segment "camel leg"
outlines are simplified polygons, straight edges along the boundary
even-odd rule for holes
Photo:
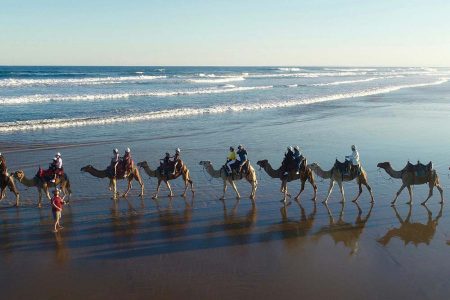
[[[314,177],[310,176],[312,177],[308,177],[308,181],[309,181],[313,188],[314,194],[312,199],[310,200],[315,201],[317,197],[317,188],[318,190],[316,183],[315,185]]]
[[[38,207],[41,208],[42,206],[42,192],[41,188],[38,187]]]
[[[251,194],[250,194],[249,198],[253,200],[256,198],[256,193],[257,185],[256,181],[248,180],[247,178],[247,181],[251,184],[252,188]]]
[[[443,204],[444,203],[443,190],[439,184],[437,184],[436,187],[440,193],[441,199],[440,204]]]
[[[404,183],[400,188],[396,194],[396,195],[394,199],[391,203],[393,205],[396,203],[397,199],[401,193],[402,191],[406,186]]]
[[[156,199],[158,198],[158,194],[159,192],[162,179],[158,179],[157,188],[156,187],[156,192],[153,194],[152,199]]]
[[[372,191],[372,189],[368,183],[366,181],[365,185],[367,189],[368,190],[371,197],[371,199],[370,203],[374,203],[375,201],[374,202],[374,197]]]
[[[241,197],[238,191],[234,181],[231,181],[231,185],[236,193],[236,199],[240,199]]]
[[[338,185],[342,196],[341,203],[345,203],[345,196],[343,187],[343,183],[342,181],[338,181]]]
[[[3,185],[0,191],[0,201],[4,199],[6,195],[6,190],[5,192],[6,186],[3,187]]]
[[[184,197],[182,198],[186,197],[186,193],[188,188],[188,182],[185,178],[184,180],[185,188],[182,194],[181,193],[181,197]]]
[[[412,199],[412,190],[410,185],[407,185],[407,187],[409,194],[410,201],[406,203],[408,204],[412,204],[413,200]]]
[[[282,202],[286,203],[287,196],[288,197],[290,197],[289,193],[288,195],[287,181],[288,180],[284,181],[283,182],[284,188],[283,199],[279,201]]]
[[[429,182],[429,192],[428,196],[425,200],[425,201],[420,204],[425,205],[428,200],[432,197],[433,193],[434,184],[431,182]]]
[[[169,194],[168,197],[173,197],[174,195],[170,184],[168,180],[165,180],[166,185],[169,190]]]
[[[297,195],[294,199],[297,201],[299,200],[300,196],[300,194],[304,191],[305,187],[305,185],[306,181],[301,180],[301,188],[298,194]]]
[[[195,191],[193,182],[190,178],[188,181],[189,181],[191,191],[193,196],[195,195]]]
[[[134,175],[134,179],[140,184],[141,190],[141,194],[140,192],[139,197],[143,197],[144,195],[144,183],[141,177],[139,176]]]
[[[220,199],[220,200],[224,200],[225,199],[225,195],[227,188],[227,180],[224,180],[223,183],[223,194],[221,198]]]
[[[128,183],[127,185],[127,189],[123,195],[122,194],[122,198],[123,196],[124,198],[127,197],[128,194],[132,187],[132,183],[133,177],[128,177],[130,178],[127,178]]]
[[[330,183],[328,193],[324,201],[322,202],[326,204],[330,196],[335,182],[333,181],[335,180],[330,180]]]
[[[352,202],[356,203],[358,199],[362,193],[362,185],[360,181],[358,181],[358,186],[359,190],[357,195]]]

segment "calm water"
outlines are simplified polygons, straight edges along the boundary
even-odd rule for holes
[[[46,201],[43,209],[36,209],[37,191],[19,185],[22,207],[12,209],[13,197],[9,192],[0,209],[0,286],[5,297],[72,298],[150,297],[167,298],[322,298],[337,297],[341,299],[386,298],[447,299],[450,288],[448,277],[450,270],[450,222],[448,204],[438,205],[437,190],[426,208],[418,204],[428,195],[426,186],[414,187],[414,205],[404,205],[408,194],[402,194],[395,209],[388,205],[401,184],[375,168],[378,161],[389,161],[399,170],[408,160],[425,162],[432,160],[440,176],[447,200],[449,195],[450,97],[447,69],[411,68],[200,68],[120,67],[110,68],[60,67],[56,68],[0,67],[0,151],[5,153],[11,170],[23,169],[30,177],[39,165],[46,166],[56,150],[62,152],[74,193],[70,204],[63,213],[63,231],[56,235],[51,232],[51,211]],[[225,202],[218,201],[223,183],[209,178],[198,164],[199,160],[211,160],[217,168],[223,163],[228,147],[241,143],[247,146],[251,162],[266,158],[277,168],[287,145],[300,144],[310,162],[317,161],[327,170],[336,159],[348,154],[351,143],[357,145],[375,195],[375,206],[371,208],[367,191],[363,192],[359,207],[351,202],[340,205],[338,190],[334,190],[328,207],[311,201],[311,187],[307,185],[300,205],[295,202],[285,207],[280,203],[279,182],[258,170],[259,184],[255,206],[247,198],[251,189],[246,182],[237,183],[243,199],[237,203],[231,189]],[[101,169],[108,164],[112,148],[118,147],[122,151],[127,145],[131,147],[136,161],[148,160],[153,167],[164,153],[181,146],[184,159],[191,171],[197,192],[195,197],[150,200],[157,182],[144,175],[146,196],[140,200],[136,183],[127,200],[111,201],[106,182],[80,173],[80,167],[89,163]],[[328,181],[318,180],[318,201],[325,197]],[[344,184],[348,201],[357,193],[355,182]],[[59,277],[59,288],[47,290],[53,276]],[[176,195],[182,192],[182,181],[173,182]],[[290,192],[297,193],[299,183],[289,183]]]

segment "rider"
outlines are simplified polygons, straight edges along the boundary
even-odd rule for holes
[[[229,150],[231,151],[228,154],[226,164],[227,172],[230,173],[231,173],[231,165],[236,162],[236,153],[234,149],[234,147],[230,146]]]
[[[243,145],[239,145],[238,148],[237,155],[238,153],[237,159],[239,162],[239,173],[243,172],[242,171],[242,168],[245,163],[246,163],[247,159],[247,152]]]
[[[360,163],[359,154],[357,150],[355,145],[352,145],[351,147],[352,153],[349,155],[345,157],[345,159],[348,165],[347,170],[348,174],[349,172],[350,174],[351,168],[356,167],[358,171],[360,168]]]
[[[283,161],[284,170],[284,174],[282,175],[287,175],[288,173],[291,169],[294,162],[294,154],[293,152],[294,150],[292,146],[288,146],[287,148],[287,152],[285,154]]]
[[[0,153],[0,173],[1,175],[5,175],[6,177],[7,173],[7,169],[6,160],[4,156],[3,156],[1,152]]]
[[[132,168],[132,161],[131,152],[130,148],[127,148],[123,157],[124,170],[125,170],[123,179],[124,178],[128,177],[128,174]]]
[[[52,183],[56,182],[56,179],[58,175],[62,174],[63,170],[63,164],[61,155],[58,151],[55,156],[51,165],[51,168],[54,172],[54,177],[51,181]]]
[[[113,156],[111,160],[111,167],[113,171],[113,176],[116,177],[117,173],[117,166],[119,165],[120,159],[119,151],[117,148],[113,150]]]
[[[294,157],[295,164],[296,168],[296,174],[299,174],[300,170],[300,169],[304,167],[305,163],[304,164],[305,159],[301,152],[299,151],[301,150],[299,146],[297,145],[293,147],[294,151],[293,157]]]
[[[171,159],[170,154],[171,153],[167,152],[166,151],[165,156],[163,159],[160,159],[160,169],[161,175],[169,176],[168,175],[169,171],[170,159]]]
[[[182,149],[178,148],[175,150],[175,154],[172,158],[173,163],[174,161],[173,171],[172,175],[175,175],[176,173],[178,162],[181,158],[181,150]]]

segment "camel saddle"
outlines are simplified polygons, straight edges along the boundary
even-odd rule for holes
[[[131,162],[131,168],[127,169],[126,163],[125,162],[121,160],[117,165],[116,172],[116,177],[122,178],[123,177],[128,173],[131,172],[132,169],[134,165],[134,161],[132,159]],[[107,167],[107,171],[110,176],[114,176],[114,173],[113,166],[111,165]]]
[[[48,182],[52,180],[54,178],[55,174],[59,177],[63,177],[64,175],[64,170],[63,168],[55,170],[51,169],[49,169],[45,170],[40,167],[39,167],[38,171],[35,175],[43,181]]]
[[[231,174],[230,174],[227,169],[226,165],[223,165],[222,168],[227,175],[229,176],[231,175],[232,177],[233,181],[234,180],[238,178],[242,179],[247,173],[248,175],[250,163],[249,160],[246,160],[242,166],[241,168],[240,163],[241,162],[237,161],[230,166],[231,168]]]
[[[175,164],[177,161],[177,165],[174,176],[172,177],[178,177],[180,174],[182,170],[182,168],[184,164],[182,160],[180,159],[179,158],[176,162],[174,161],[169,161],[167,165],[163,164],[165,163],[160,163],[160,165],[157,169],[157,170],[161,175],[165,175],[166,172],[169,176],[173,174],[175,168]]]
[[[404,171],[409,172],[411,172],[415,175],[413,176],[421,177],[425,176],[433,169],[433,165],[431,161],[427,164],[426,165],[421,163],[418,161],[416,165],[411,164],[408,160],[406,167],[405,166]]]
[[[340,162],[340,161],[336,159],[335,161],[334,168],[338,169],[339,171],[342,175],[343,178],[345,176],[343,175],[349,176],[353,178],[357,176],[361,173],[361,169],[360,166],[356,166],[352,165],[350,161]]]

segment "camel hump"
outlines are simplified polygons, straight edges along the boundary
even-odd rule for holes
[[[414,172],[416,176],[423,176],[433,170],[433,164],[431,160],[427,165],[421,163],[419,160],[416,165],[412,164],[408,161],[406,166],[404,169],[405,171],[410,172]]]

